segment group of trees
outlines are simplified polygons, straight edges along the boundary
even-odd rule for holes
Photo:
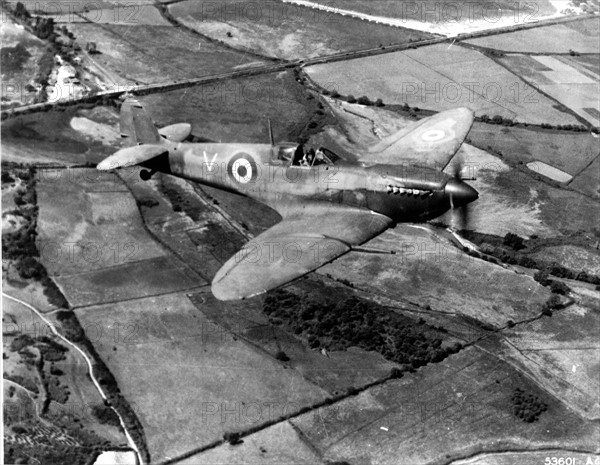
[[[496,115],[491,118],[486,114],[484,114],[479,117],[479,118],[482,122],[507,126],[512,126],[516,124],[513,119],[503,117],[500,115]]]
[[[356,103],[367,106],[375,106],[380,107],[385,106],[381,98],[376,99],[375,101],[371,101],[369,97],[365,96],[362,96],[357,99],[354,95],[350,94],[346,96],[341,95],[337,90],[330,91],[326,89],[322,91],[323,95],[327,95],[333,98],[340,99],[344,100],[349,103]]]
[[[2,47],[0,50],[0,61],[5,72],[14,72],[21,71],[24,65],[31,56],[30,52],[27,49],[22,43],[19,43],[13,47]]]
[[[548,406],[537,397],[532,394],[528,394],[523,390],[519,388],[516,388],[511,397],[513,414],[522,420],[522,421],[530,423],[538,420],[542,413],[547,410]]]
[[[443,347],[441,339],[433,336],[437,331],[427,326],[423,320],[417,321],[386,310],[378,304],[355,297],[340,300],[320,292],[306,298],[284,290],[277,290],[268,294],[264,302],[263,309],[273,324],[283,324],[295,334],[306,340],[311,348],[325,348],[329,350],[343,350],[353,346],[377,352],[389,360],[414,369],[429,363],[434,363],[442,360],[449,354],[457,352],[462,347],[458,344]]]
[[[585,271],[570,269],[556,262],[549,262],[532,257],[527,249],[528,241],[512,233],[507,233],[504,238],[465,230],[461,232],[465,238],[480,246],[483,255],[476,252],[467,252],[472,255],[485,259],[485,255],[489,255],[498,259],[502,262],[540,270],[534,277],[542,285],[550,286],[554,283],[553,293],[565,294],[569,292],[568,286],[561,282],[548,279],[550,275],[560,278],[576,280],[593,284],[600,284],[600,276],[590,274]],[[546,245],[559,245],[563,242],[557,242],[552,239],[545,239],[534,238],[533,249]]]

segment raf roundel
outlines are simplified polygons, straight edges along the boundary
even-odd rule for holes
[[[426,142],[436,142],[441,140],[445,138],[446,136],[446,131],[439,129],[431,129],[426,131],[421,134],[421,139]]]
[[[230,177],[232,177],[237,182],[241,184],[247,184],[256,180],[258,173],[258,169],[256,163],[252,157],[245,153],[239,153],[232,157],[228,164],[227,170]]]

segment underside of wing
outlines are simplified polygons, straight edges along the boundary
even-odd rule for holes
[[[367,154],[360,161],[368,163],[395,164],[412,163],[442,169],[447,165],[458,150],[469,132],[474,120],[474,114],[466,107],[441,112],[433,116],[426,118],[391,135],[369,149]]]
[[[147,145],[142,145],[123,148],[101,162],[97,166],[97,170],[109,170],[137,165],[160,155],[168,151],[166,147],[158,144],[151,144]]]
[[[212,292],[219,300],[237,300],[257,295],[278,287],[318,268],[351,250],[351,246],[361,244],[383,232],[393,224],[392,220],[386,216],[362,209],[339,206],[332,206],[327,208],[305,209],[300,213],[290,215],[274,226],[249,242],[223,265],[212,282]]]

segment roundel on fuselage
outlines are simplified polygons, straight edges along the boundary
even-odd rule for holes
[[[245,153],[238,153],[229,160],[227,167],[227,171],[230,177],[236,182],[242,184],[247,184],[256,180],[258,173],[258,169],[256,163],[252,157]]]

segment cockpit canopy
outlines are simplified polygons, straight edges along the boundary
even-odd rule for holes
[[[312,147],[305,152],[304,145],[285,142],[280,144],[275,147],[274,154],[276,154],[276,159],[281,162],[289,162],[290,166],[296,166],[308,168],[322,164],[333,165],[341,158],[327,148],[320,147],[315,151]]]

